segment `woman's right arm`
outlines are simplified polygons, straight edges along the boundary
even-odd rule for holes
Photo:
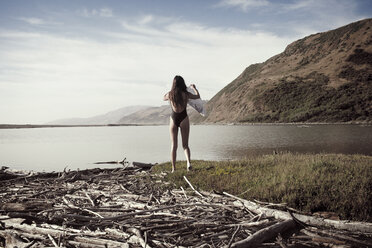
[[[169,99],[169,92],[165,94],[163,98],[164,101],[168,101]]]
[[[195,94],[195,95],[189,92],[188,93],[189,100],[190,99],[199,99],[200,97],[200,95],[194,84],[191,84],[190,87],[194,90]]]

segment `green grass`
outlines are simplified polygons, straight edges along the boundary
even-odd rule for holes
[[[207,191],[215,190],[220,192],[225,191],[243,198],[253,200],[253,199],[276,203],[285,203],[289,206],[305,212],[311,212],[328,211],[337,213],[343,219],[363,220],[372,221],[372,157],[359,155],[319,154],[315,155],[307,154],[287,154],[257,156],[241,161],[193,161],[193,171],[186,172],[186,162],[178,162],[176,172],[167,174],[166,180],[173,183],[173,187],[188,187],[183,178],[184,174],[197,188]],[[153,167],[153,173],[158,173],[164,171],[170,172],[171,168],[170,162]]]

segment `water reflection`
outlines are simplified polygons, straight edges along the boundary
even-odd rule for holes
[[[97,167],[92,163],[100,161],[122,160],[125,156],[129,161],[158,162],[170,161],[170,142],[168,126],[138,126],[136,127],[106,127],[72,128],[13,129],[0,129],[0,166],[4,165],[20,169],[47,170],[63,170],[67,165],[69,169]],[[210,125],[212,126],[191,126],[190,144],[192,159],[214,160],[237,159],[259,154],[271,154],[275,151],[286,151],[304,153],[316,153],[323,152],[328,153],[361,154],[372,155],[372,126],[340,125],[311,125],[307,126],[285,125],[262,125],[228,126]],[[180,144],[177,159],[186,160]],[[178,142],[181,144],[181,137]]]
[[[312,125],[305,127],[293,125],[250,125],[246,126],[214,126],[210,127],[200,126],[200,130],[195,130],[196,133],[201,132],[208,133],[209,140],[204,145],[204,150],[208,150],[208,143],[214,143],[213,153],[220,159],[238,159],[252,155],[263,154],[272,154],[274,150],[279,152],[286,151],[304,153],[318,153],[322,152],[329,153],[360,154],[372,155],[372,127],[368,127],[345,125]],[[202,146],[202,144],[196,144],[197,147]]]

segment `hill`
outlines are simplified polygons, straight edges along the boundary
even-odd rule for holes
[[[118,124],[156,124],[158,125],[165,124],[169,123],[169,118],[171,111],[169,105],[163,105],[165,106],[155,107],[151,107],[141,110],[135,112],[129,115],[122,117],[118,122]]]
[[[168,105],[164,105],[159,107],[150,107],[146,109],[140,110],[136,112],[129,115],[125,116],[119,120],[118,124],[140,124],[149,125],[153,124],[160,125],[164,125],[169,124],[169,120],[171,113],[171,109],[169,105],[168,103]],[[200,114],[188,105],[187,107],[187,111],[190,117],[190,122],[194,124]]]
[[[239,76],[214,96],[207,104],[207,118],[197,120],[201,122],[219,122],[223,123],[232,122],[346,122],[353,121],[372,122],[372,19],[366,19],[326,32],[314,34],[289,44],[284,52],[269,59],[265,62],[251,65]]]

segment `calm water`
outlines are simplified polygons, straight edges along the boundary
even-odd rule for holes
[[[168,126],[125,126],[121,127],[85,127],[63,128],[13,129],[0,129],[0,166],[4,165],[16,169],[29,169],[39,171],[61,171],[65,167],[72,169],[81,168],[79,169],[98,167],[92,163],[100,161],[122,160],[125,156],[129,161],[152,162],[150,163],[169,161],[170,145]],[[273,150],[307,153],[314,153],[323,152],[332,153],[361,154],[372,155],[372,126],[340,125],[313,125],[306,127],[291,125],[258,125],[236,126],[217,126],[191,126],[190,144],[192,159],[214,160],[237,159],[257,154],[273,153]],[[179,146],[178,159],[185,160],[181,145],[181,140],[179,136]]]

